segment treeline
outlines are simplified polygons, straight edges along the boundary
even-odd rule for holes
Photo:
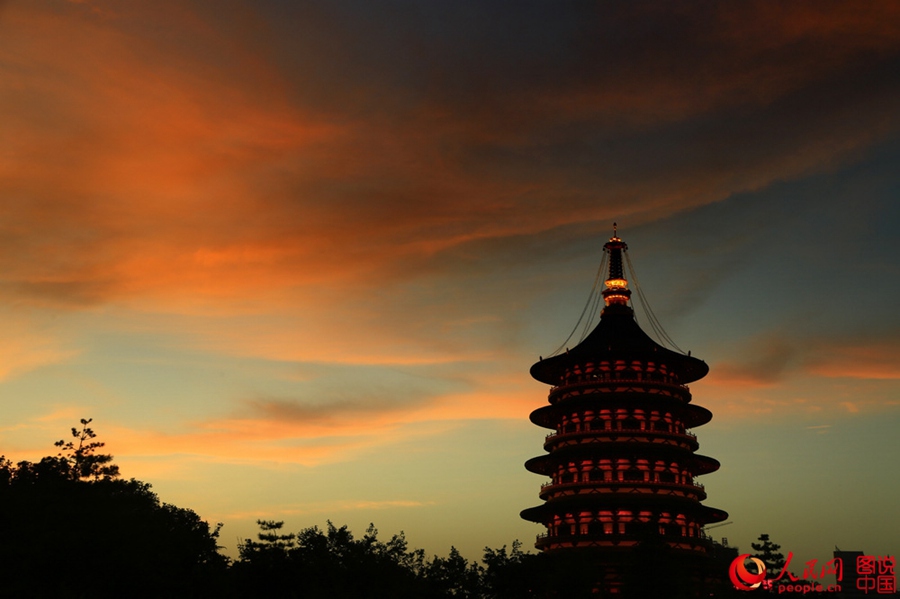
[[[518,543],[495,550],[485,549],[484,564],[470,563],[453,547],[448,557],[426,557],[424,550],[410,550],[402,533],[382,541],[373,526],[357,539],[346,527],[308,528],[295,534],[283,532],[281,522],[261,521],[258,539],[241,542],[237,560],[223,556],[218,545],[221,524],[212,527],[191,510],[163,503],[146,482],[121,478],[112,456],[99,452],[105,445],[97,440],[88,420],[81,420],[81,428],[71,428],[72,439],[57,441],[58,453],[35,462],[22,461],[15,464],[0,455],[0,597],[95,598],[268,597],[291,598],[455,598],[528,597],[529,591],[520,587],[535,556],[522,552]]]
[[[376,529],[371,525],[362,537],[356,539],[345,525],[339,528],[329,522],[325,531],[313,526],[295,534],[281,534],[282,523],[260,521],[259,541],[246,541],[239,546],[239,557],[230,567],[230,578],[240,596],[307,598],[344,597],[397,598],[445,598],[528,597],[529,589],[520,589],[514,578],[518,575],[525,577],[528,561],[536,556],[523,553],[516,542],[508,553],[505,547],[498,550],[485,549],[485,566],[468,562],[454,547],[447,558],[435,557],[428,559],[422,549],[410,550],[402,533],[381,541]]]
[[[589,563],[578,564],[573,558],[522,552],[519,542],[497,549],[486,548],[482,563],[468,561],[453,547],[447,557],[427,557],[421,549],[410,549],[402,533],[383,541],[372,526],[360,537],[329,522],[325,530],[314,527],[294,533],[284,531],[282,522],[260,521],[258,539],[241,542],[235,561],[220,554],[218,543],[221,524],[212,527],[191,510],[161,502],[146,482],[122,479],[110,455],[97,452],[104,444],[96,441],[89,420],[81,420],[81,429],[72,428],[72,440],[56,442],[59,452],[36,463],[25,461],[14,464],[0,455],[0,597],[80,599],[129,598],[215,598],[380,599],[515,599],[561,597],[596,597],[596,569]],[[633,596],[683,597],[675,573],[660,577],[658,556],[647,554],[636,561]]]

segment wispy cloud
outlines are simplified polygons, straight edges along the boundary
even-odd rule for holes
[[[816,346],[811,353],[808,368],[811,374],[832,378],[871,379],[878,380],[900,380],[900,338],[891,340],[868,340],[864,343],[853,340],[843,343],[838,342],[823,346]]]
[[[66,344],[59,333],[30,318],[25,314],[12,311],[2,311],[0,317],[3,321],[3,334],[0,340],[0,380],[8,378],[47,365],[63,363],[72,359],[78,355],[78,350]]]
[[[794,334],[767,333],[738,344],[734,356],[712,362],[710,374],[697,386],[702,390],[698,402],[713,408],[718,417],[757,416],[767,417],[778,414],[803,414],[811,417],[836,411],[852,414],[890,411],[895,407],[893,385],[897,378],[898,341],[884,331],[878,338],[806,336]]]
[[[709,379],[717,384],[726,384],[740,386],[771,386],[790,377],[813,376],[818,377],[881,380],[891,380],[900,378],[900,339],[885,338],[879,339],[851,339],[791,336],[771,334],[758,337],[743,344],[737,360],[727,359],[716,363]]]
[[[2,191],[17,202],[4,223],[6,250],[0,258],[7,296],[40,304],[80,308],[118,300],[188,311],[199,303],[284,302],[301,286],[323,285],[347,291],[429,271],[444,253],[488,238],[531,235],[560,226],[627,215],[636,223],[711,202],[830,164],[898,128],[894,114],[877,101],[897,91],[891,63],[896,57],[896,16],[881,5],[850,11],[837,7],[731,7],[702,16],[678,9],[607,8],[581,15],[532,8],[518,13],[519,28],[500,28],[496,7],[474,8],[485,28],[446,30],[446,8],[430,7],[417,16],[405,15],[407,39],[391,41],[339,7],[291,8],[276,21],[265,8],[210,12],[202,4],[123,5],[103,14],[74,8],[10,6],[3,15],[4,111],[17,116],[5,128]],[[582,39],[582,44],[560,43],[551,55],[528,49],[545,37]],[[396,62],[399,43],[421,45],[423,51]],[[272,41],[285,24],[299,28],[282,47]],[[646,56],[669,56],[665,64],[638,59],[626,49],[639,47]],[[152,24],[163,20],[170,34],[162,37]],[[605,32],[614,22],[617,33],[615,46]],[[315,31],[329,31],[340,44],[330,43]],[[699,55],[706,57],[704,71],[693,69]],[[469,56],[471,47],[497,50]],[[470,44],[451,43],[464,32]],[[778,129],[777,145],[764,133]]]
[[[422,501],[398,499],[396,500],[379,500],[375,501],[357,500],[343,500],[324,502],[313,502],[287,506],[276,506],[269,510],[263,511],[236,512],[228,513],[224,517],[231,520],[266,519],[303,515],[329,514],[363,510],[368,511],[401,508],[407,509],[435,505],[433,501]]]
[[[772,335],[755,339],[745,344],[739,352],[741,356],[737,361],[727,360],[717,363],[709,376],[710,381],[720,385],[756,387],[757,386],[771,386],[784,379],[787,374],[797,371],[802,353],[795,344],[780,336]]]

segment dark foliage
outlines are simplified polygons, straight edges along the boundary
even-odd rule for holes
[[[93,419],[81,419],[82,430],[72,427],[71,436],[78,442],[61,440],[53,444],[63,450],[55,457],[62,468],[67,469],[67,477],[73,480],[111,480],[119,477],[119,468],[112,463],[112,456],[107,454],[97,454],[96,451],[104,447],[105,443],[93,441],[97,436],[89,426]],[[44,458],[48,460],[53,458]]]
[[[239,546],[240,558],[231,569],[236,589],[242,597],[267,596],[298,598],[341,598],[345,597],[394,598],[465,596],[444,594],[443,584],[455,584],[457,580],[441,581],[440,576],[429,579],[429,566],[437,576],[447,570],[438,562],[427,564],[422,550],[410,551],[402,533],[385,542],[377,539],[377,530],[371,525],[362,538],[356,539],[346,526],[338,528],[329,522],[325,532],[314,526],[295,534],[281,534],[282,522],[260,521],[259,541],[246,541]]]
[[[753,556],[761,560],[765,565],[768,577],[772,577],[777,576],[785,566],[785,562],[784,555],[778,551],[782,547],[770,541],[768,534],[761,534],[758,539],[759,543],[751,543],[752,549],[756,552]]]
[[[145,482],[118,479],[118,467],[112,464],[112,456],[95,453],[104,444],[92,441],[95,436],[84,419],[81,430],[71,429],[76,442],[58,441],[61,453],[34,463],[24,461],[14,464],[0,457],[0,560],[5,575],[0,576],[0,597],[104,598],[109,597],[189,597],[214,596],[210,583],[221,579],[228,562],[217,551],[218,528],[213,530],[193,511],[162,503]]]
[[[548,579],[554,578],[553,574],[538,564],[547,556],[522,552],[520,541],[515,541],[507,553],[506,545],[494,551],[486,546],[484,556],[485,569],[484,576],[484,595],[493,599],[534,598],[546,596]]]
[[[410,550],[402,532],[383,542],[373,525],[358,539],[344,526],[311,527],[296,533],[284,532],[282,522],[261,520],[257,540],[244,540],[239,546],[239,558],[232,564],[217,551],[219,525],[213,529],[193,511],[161,502],[146,482],[121,479],[110,455],[97,453],[104,446],[89,427],[90,420],[81,420],[81,429],[73,428],[71,441],[57,441],[58,453],[34,463],[25,461],[14,464],[0,456],[0,597],[107,598],[241,598],[274,597],[292,599],[573,599],[611,596],[671,598],[696,597],[704,585],[709,596],[733,596],[725,586],[711,587],[708,583],[727,568],[733,549],[710,561],[710,572],[699,571],[695,563],[682,563],[659,538],[651,537],[633,551],[625,552],[614,568],[625,578],[604,578],[602,564],[609,563],[609,555],[593,555],[588,551],[535,554],[523,552],[518,541],[498,549],[485,548],[483,564],[470,563],[453,547],[448,556],[427,558],[422,550]]]

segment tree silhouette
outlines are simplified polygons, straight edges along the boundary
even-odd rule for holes
[[[777,576],[785,566],[785,560],[783,554],[777,551],[782,547],[770,541],[768,534],[761,534],[758,539],[759,543],[751,543],[751,547],[756,553],[752,556],[759,559],[765,564],[767,575],[773,575]]]
[[[447,558],[434,557],[424,568],[424,577],[427,582],[428,596],[453,597],[459,599],[478,599],[483,597],[482,578],[485,570],[476,563],[470,564],[459,552],[455,547],[451,547],[449,554]]]
[[[346,526],[336,527],[329,520],[325,531],[313,526],[294,535],[281,533],[283,522],[257,521],[261,529],[257,541],[245,540],[239,546],[240,559],[232,568],[239,597],[273,596],[289,598],[386,598],[399,599],[449,595],[429,595],[429,587],[425,575],[427,569],[424,552],[420,550],[409,551],[404,534],[394,535],[387,543],[378,539],[378,531],[371,524],[362,538],[356,539]]]
[[[238,559],[232,564],[217,551],[221,524],[212,528],[193,511],[161,502],[145,481],[119,479],[119,470],[90,426],[91,419],[82,419],[80,428],[71,428],[71,439],[55,442],[58,452],[35,463],[26,461],[14,463],[0,455],[0,598],[13,597],[80,599],[131,597],[139,599],[214,597],[224,599],[271,597],[292,599],[572,599],[610,596],[675,598],[700,596],[692,591],[704,578],[714,579],[678,557],[662,540],[652,536],[611,565],[607,556],[586,551],[534,554],[524,552],[519,540],[498,549],[485,548],[482,564],[469,562],[452,546],[448,556],[427,559],[423,550],[410,548],[402,532],[382,541],[373,524],[358,538],[345,526],[310,527],[295,533],[284,532],[284,522],[259,519],[257,539],[240,542]],[[784,566],[783,556],[765,534],[753,547],[771,570]],[[725,570],[733,557],[723,555],[721,563],[711,560],[712,573]],[[716,597],[733,595],[726,587],[710,589]],[[625,573],[618,577],[602,573],[607,568]]]
[[[368,599],[517,599],[591,596],[592,572],[585,567],[583,577],[573,573],[571,555],[560,559],[523,552],[519,541],[497,549],[485,548],[484,566],[469,562],[453,547],[446,558],[435,556],[429,561],[422,550],[410,550],[402,532],[386,541],[379,540],[377,530],[371,524],[361,538],[356,538],[346,526],[337,527],[329,521],[324,530],[314,526],[295,534],[283,533],[283,522],[260,520],[257,540],[243,540],[239,546],[240,557],[231,567],[234,597],[275,597],[309,599],[336,599],[364,597]]]
[[[104,447],[105,443],[93,441],[96,435],[92,429],[87,426],[93,419],[81,419],[82,430],[72,427],[71,434],[78,442],[77,447],[73,441],[58,440],[54,445],[64,450],[56,456],[69,466],[70,477],[80,480],[90,479],[97,480],[109,480],[117,478],[119,474],[119,468],[112,463],[113,456],[106,454],[95,454],[96,450]]]
[[[37,463],[23,461],[15,464],[0,456],[0,563],[8,574],[0,577],[0,597],[23,597],[105,598],[126,596],[139,598],[219,596],[213,583],[222,580],[228,561],[217,552],[218,527],[212,529],[193,511],[161,502],[146,482],[118,479],[118,467],[112,464],[112,456],[96,453],[104,444],[97,442],[87,420],[81,420],[82,430],[72,429],[73,441],[55,443],[62,451]]]
[[[537,597],[541,596],[539,589],[543,587],[542,581],[536,579],[536,570],[534,566],[538,556],[525,553],[521,550],[521,544],[518,540],[513,542],[508,553],[505,545],[495,550],[485,546],[483,560],[486,566],[483,584],[486,596],[497,599]]]

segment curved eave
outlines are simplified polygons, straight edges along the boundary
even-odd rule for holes
[[[642,330],[634,319],[632,310],[626,306],[613,305],[604,309],[600,321],[591,334],[575,347],[562,354],[541,360],[533,365],[530,370],[532,377],[539,381],[549,385],[559,384],[567,368],[582,363],[621,360],[651,360],[666,364],[669,370],[677,375],[680,383],[687,384],[700,379],[708,373],[709,369],[705,362],[696,358],[678,353],[659,345]]]
[[[525,520],[537,523],[544,524],[546,519],[546,510],[545,505],[537,506],[525,509],[520,512],[520,517]]]
[[[697,454],[693,454],[691,460],[691,471],[695,476],[707,474],[717,471],[720,467],[720,462],[713,458],[703,455]]]
[[[602,405],[619,407],[643,401],[645,399],[637,394],[596,394],[561,403],[542,406],[532,411],[529,418],[532,423],[543,428],[556,429],[562,414],[572,411],[573,406],[586,405]],[[675,400],[653,398],[654,404],[664,406],[668,403],[672,403],[672,410],[679,406],[683,411],[681,418],[686,429],[694,428],[710,422],[713,414],[708,409],[694,404],[674,403]]]
[[[593,447],[573,446],[565,447],[553,452],[534,457],[526,461],[524,465],[529,472],[541,475],[550,476],[558,464],[574,458],[583,458],[587,456],[604,455],[608,456],[629,453],[645,455],[644,449],[649,449],[654,455],[663,456],[684,456],[686,450],[669,446],[646,445],[638,446],[630,441],[597,444]],[[707,474],[717,471],[720,467],[720,461],[704,455],[692,453],[686,460],[693,475],[698,476]]]
[[[547,405],[532,411],[529,417],[530,421],[534,424],[542,427],[555,430],[559,419],[559,409],[554,405]]]
[[[717,471],[720,465],[718,461],[709,457],[692,453],[681,447],[669,445],[638,443],[626,440],[568,446],[528,459],[524,465],[525,469],[533,473],[546,476],[551,476],[558,464],[581,459],[635,455],[651,457],[655,459],[679,459],[690,465],[691,471],[695,476]]]
[[[549,476],[551,468],[553,464],[549,459],[552,456],[549,454],[544,454],[527,460],[524,465],[525,469],[536,474]]]
[[[723,510],[703,505],[701,505],[702,510],[700,514],[702,521],[704,525],[726,521],[728,517],[728,513]]]
[[[689,404],[685,406],[684,421],[684,426],[689,429],[703,425],[711,421],[712,417],[711,411],[701,406],[694,404]]]
[[[653,494],[609,494],[605,495],[575,496],[545,503],[520,511],[520,518],[533,522],[546,524],[554,515],[584,510],[615,509],[626,506],[635,509],[654,509],[677,510],[694,515],[698,521],[707,524],[724,521],[729,515],[721,509],[706,506],[692,499],[675,499],[669,496],[663,497]]]

